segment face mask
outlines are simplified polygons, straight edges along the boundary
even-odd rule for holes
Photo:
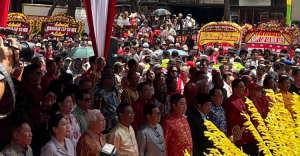
[[[186,75],[182,74],[180,74],[180,79],[183,80],[186,78]]]

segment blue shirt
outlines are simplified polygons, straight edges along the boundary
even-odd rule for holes
[[[224,108],[222,106],[218,106],[213,103],[212,102],[210,112],[208,113],[209,119],[210,120],[214,123],[215,126],[227,136],[227,126],[225,112]]]
[[[118,107],[119,103],[118,92],[116,88],[114,86],[110,89],[106,88],[105,86],[100,83],[98,83],[95,85],[94,104],[94,109],[100,109],[101,111],[101,112],[105,118],[106,122],[106,126],[105,130],[108,131],[112,129],[118,122],[118,116],[117,118],[116,108]]]

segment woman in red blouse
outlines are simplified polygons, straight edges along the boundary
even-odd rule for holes
[[[48,46],[46,52],[45,56],[46,58],[51,57],[52,57],[52,55],[54,51],[53,52],[53,47],[52,46]]]

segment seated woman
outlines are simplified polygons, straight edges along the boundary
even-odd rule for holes
[[[62,114],[56,114],[50,118],[49,121],[48,125],[48,129],[51,135],[51,139],[41,150],[41,155],[53,156],[70,155],[74,156],[75,154],[74,147],[70,139],[66,138],[70,133],[70,132],[67,120],[66,119]]]

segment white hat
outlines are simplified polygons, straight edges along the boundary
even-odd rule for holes
[[[43,39],[43,42],[48,42],[48,40],[47,39]]]
[[[145,42],[144,44],[143,42],[143,47],[145,48],[149,48],[149,44]]]
[[[296,52],[300,52],[300,48],[298,48],[294,51]]]
[[[190,17],[188,16],[187,15],[186,19],[190,20]]]
[[[37,44],[34,46],[38,47],[36,46],[41,47],[41,44],[40,43],[35,43]]]
[[[183,50],[188,50],[188,49],[187,45],[184,45],[182,46]]]

